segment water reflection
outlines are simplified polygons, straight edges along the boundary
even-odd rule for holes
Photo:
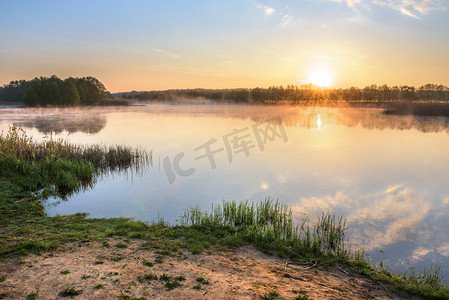
[[[324,211],[334,211],[338,210],[341,214],[346,216],[348,224],[351,229],[351,241],[356,244],[364,247],[369,251],[387,246],[397,242],[409,242],[416,241],[418,235],[425,235],[425,232],[421,232],[417,229],[422,227],[424,221],[428,216],[432,206],[428,201],[421,199],[419,195],[409,187],[405,187],[401,185],[387,187],[387,189],[376,193],[363,195],[358,195],[354,198],[342,193],[338,193],[334,196],[302,198],[292,209],[297,215],[304,214],[311,216],[318,216]]]
[[[232,105],[148,105],[125,107],[61,108],[30,108],[0,109],[0,121],[14,119],[16,125],[28,128],[36,128],[39,132],[47,134],[52,131],[58,133],[65,131],[70,132],[99,133],[106,125],[107,119],[105,115],[112,113],[141,113],[155,115],[180,115],[192,117],[202,117],[209,116],[247,120],[251,120],[256,123],[272,122],[281,122],[288,127],[314,128],[319,129],[327,126],[340,125],[351,127],[360,127],[372,130],[417,130],[424,133],[437,132],[444,132],[449,133],[449,118],[443,117],[423,117],[388,115],[382,114],[383,110],[376,108],[352,108],[348,107],[334,108],[290,106]]]
[[[409,186],[398,184],[373,193],[363,194],[349,194],[338,192],[333,196],[313,197],[303,197],[292,206],[294,214],[298,219],[304,214],[312,218],[318,216],[327,211],[339,215],[345,216],[349,228],[347,232],[352,246],[363,247],[376,263],[383,259],[392,269],[402,271],[412,268],[421,269],[432,264],[442,264],[444,272],[449,256],[449,237],[446,229],[448,225],[447,217],[449,205],[442,201],[443,207],[424,198],[423,193],[419,193]]]
[[[106,117],[102,116],[82,115],[52,115],[48,116],[44,115],[45,116],[38,116],[32,117],[26,120],[13,122],[16,126],[24,128],[36,128],[40,133],[47,134],[54,133],[58,134],[64,131],[71,133],[79,132],[93,134],[100,132],[105,127],[107,122]]]

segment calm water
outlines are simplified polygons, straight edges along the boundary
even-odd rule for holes
[[[222,199],[258,201],[269,196],[288,203],[299,220],[303,214],[313,217],[327,211],[347,218],[349,229],[346,234],[354,246],[364,246],[375,262],[383,259],[392,270],[404,270],[413,266],[420,268],[434,264],[448,265],[449,258],[449,120],[445,118],[419,118],[382,115],[379,109],[272,107],[224,105],[150,105],[122,108],[51,109],[5,108],[0,109],[0,129],[6,130],[11,122],[24,128],[38,140],[47,138],[52,130],[58,136],[75,143],[123,144],[142,147],[153,152],[153,165],[142,175],[130,174],[113,174],[100,180],[93,189],[69,197],[68,201],[50,200],[45,207],[49,215],[87,212],[92,217],[133,217],[145,221],[155,220],[159,214],[173,224],[186,207],[198,204],[203,208],[210,208],[211,203],[220,203]]]

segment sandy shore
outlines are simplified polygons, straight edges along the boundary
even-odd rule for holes
[[[75,299],[132,299],[144,297],[146,299],[259,299],[263,296],[275,291],[284,299],[294,299],[301,296],[308,296],[302,299],[419,299],[403,293],[398,293],[392,286],[372,282],[368,279],[356,274],[354,270],[342,268],[338,266],[327,269],[323,267],[287,264],[288,260],[266,255],[249,246],[232,251],[194,255],[182,250],[163,257],[163,261],[152,266],[144,266],[143,261],[154,262],[161,254],[154,250],[139,249],[144,241],[134,240],[129,242],[128,248],[122,249],[114,246],[118,241],[110,240],[110,246],[106,247],[97,242],[68,244],[62,249],[41,255],[30,255],[18,260],[12,259],[0,265],[0,276],[7,276],[0,284],[0,299],[24,299],[32,293],[37,293],[37,299],[63,299],[60,293],[70,287],[81,292]],[[163,275],[172,276],[171,283],[178,276],[184,276],[185,280],[178,279],[180,285],[171,290],[167,290],[164,281],[159,278]],[[143,274],[155,274],[159,279],[155,280],[143,280]],[[199,283],[197,277],[204,277],[210,284]]]

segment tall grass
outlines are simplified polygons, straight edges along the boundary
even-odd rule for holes
[[[151,163],[152,157],[142,150],[121,146],[75,145],[61,139],[56,139],[51,136],[49,140],[38,142],[29,137],[24,130],[11,125],[6,135],[2,132],[0,136],[0,175],[9,177],[19,175],[18,180],[22,180],[24,185],[31,191],[48,185],[59,192],[65,194],[84,188],[92,186],[97,175],[115,171],[123,171],[133,167],[137,171]]]
[[[181,224],[195,226],[221,226],[233,231],[266,252],[275,252],[294,258],[312,255],[345,255],[344,242],[345,220],[324,213],[314,224],[306,218],[299,224],[294,225],[291,209],[277,200],[268,198],[263,201],[256,203],[228,201],[223,201],[222,205],[214,205],[210,211],[202,211],[198,205],[187,209],[181,219]]]

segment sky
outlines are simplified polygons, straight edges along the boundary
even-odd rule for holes
[[[156,1],[152,0],[118,1],[114,0],[40,1],[14,1],[0,0],[0,86],[13,80],[55,75],[61,78],[91,76],[98,78],[111,92],[189,88],[248,88],[310,83],[339,88],[354,86],[363,87],[373,84],[404,85],[419,86],[428,83],[449,85],[449,0],[239,0]]]

